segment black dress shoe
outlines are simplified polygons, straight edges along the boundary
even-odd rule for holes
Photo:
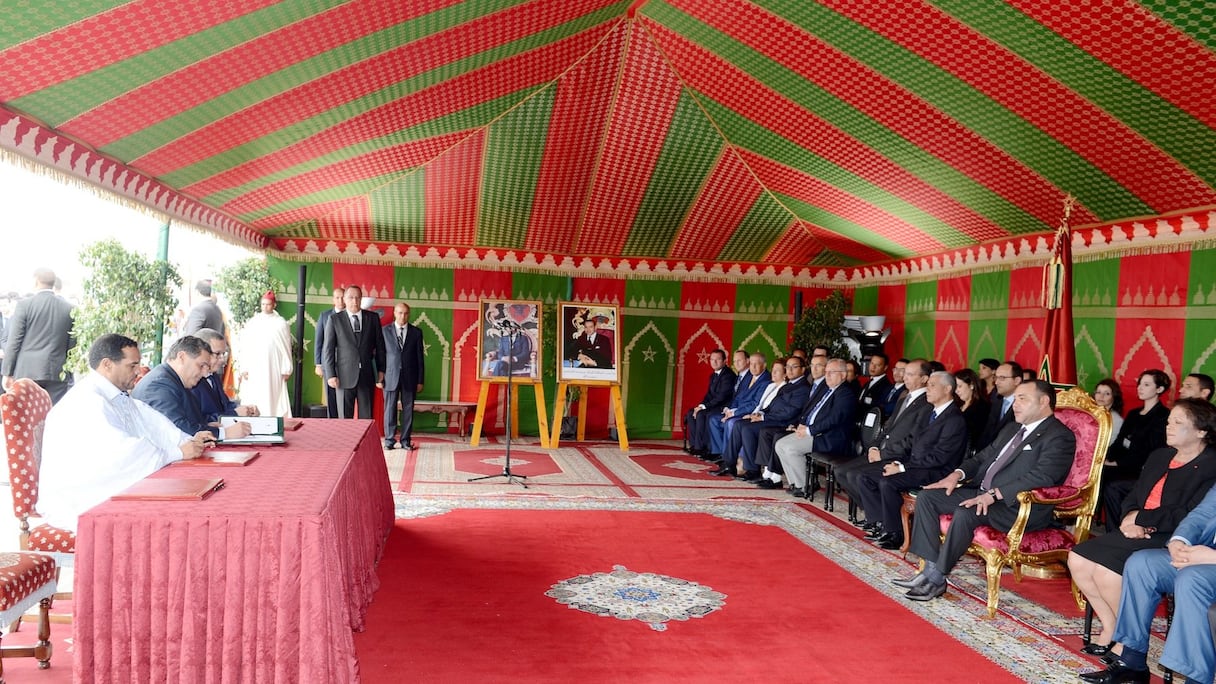
[[[758,471],[745,471],[743,478],[746,482],[752,483],[756,483],[768,478],[763,478]]]
[[[892,584],[900,588],[911,589],[920,586],[928,581],[927,577],[923,573],[919,573],[908,579],[901,579],[897,578],[891,580]]]
[[[788,491],[793,496],[799,498],[805,498],[806,494],[805,489],[801,488],[793,488]]]
[[[925,581],[924,583],[908,591],[905,596],[911,600],[918,601],[929,601],[945,595],[946,589],[945,581],[938,585]]]
[[[1130,683],[1141,684],[1147,684],[1150,680],[1150,674],[1147,669],[1139,670],[1128,667],[1122,660],[1116,659],[1114,663],[1110,664],[1106,669],[1079,674],[1081,680],[1095,684],[1126,684]]]
[[[876,537],[870,538],[871,543],[878,546],[891,541],[897,539],[897,533],[891,532],[884,532]],[[898,540],[902,543],[902,539]]]
[[[881,538],[875,541],[876,545],[885,550],[898,550],[902,548],[903,544],[903,540],[902,535],[897,535],[893,533],[889,533]]]
[[[711,474],[715,476],[723,477],[728,476],[735,476],[736,474],[734,468],[723,467],[713,471]]]
[[[1108,654],[1114,643],[1114,641],[1104,645],[1092,642],[1079,649],[1081,653],[1094,656],[1104,656]]]
[[[383,443],[383,447],[390,450],[394,448],[394,442],[391,440],[385,440]]]
[[[868,520],[862,519],[853,522],[854,525],[860,528],[865,529],[872,527],[877,523],[870,523]]]
[[[886,534],[882,525],[878,524],[865,533],[864,537],[869,540],[874,540]]]
[[[760,488],[768,490],[781,488],[783,485],[779,482],[775,482],[769,479],[764,479],[757,484]]]

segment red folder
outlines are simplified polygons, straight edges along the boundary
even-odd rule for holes
[[[291,431],[299,429],[303,424],[302,419],[294,418],[284,418],[284,431]]]
[[[225,485],[222,478],[146,478],[119,493],[112,496],[112,500],[202,500]]]

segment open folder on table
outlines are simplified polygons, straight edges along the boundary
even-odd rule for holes
[[[257,451],[215,450],[209,450],[199,457],[194,459],[178,461],[171,466],[198,465],[221,466],[244,466],[258,457],[261,453]]]
[[[220,478],[145,478],[125,490],[112,496],[112,500],[201,500],[224,486],[224,480]]]
[[[240,438],[227,438],[219,441],[220,444],[229,445],[262,444],[280,444],[285,442],[284,433],[284,421],[283,417],[261,416],[220,416],[219,420],[221,428],[226,428],[237,422],[248,423],[251,427],[251,432],[248,436]]]

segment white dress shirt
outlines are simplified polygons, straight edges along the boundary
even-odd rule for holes
[[[48,524],[74,531],[80,514],[170,463],[182,459],[180,446],[191,438],[155,409],[119,390],[102,375],[93,372],[77,380],[75,385],[49,413],[46,422],[39,475],[40,493],[37,509]]]

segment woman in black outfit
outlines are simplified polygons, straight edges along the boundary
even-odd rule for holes
[[[1102,503],[1106,519],[1106,531],[1111,532],[1118,528],[1123,501],[1139,476],[1148,455],[1165,444],[1165,427],[1170,411],[1160,400],[1171,385],[1170,378],[1161,370],[1151,369],[1143,372],[1138,378],[1137,395],[1144,405],[1138,410],[1132,410],[1126,416],[1115,442],[1107,451],[1102,477]]]
[[[1191,509],[1196,507],[1216,482],[1216,407],[1203,400],[1181,399],[1169,414],[1166,435],[1167,446],[1152,452],[1122,506],[1118,520],[1118,530],[1089,540],[1073,548],[1068,557],[1068,566],[1073,579],[1089,601],[1101,622],[1101,632],[1082,652],[1092,655],[1106,655],[1112,640],[1121,588],[1124,563],[1131,554],[1142,549],[1164,548],[1176,527]]]
[[[957,382],[956,391],[967,426],[969,437],[969,444],[973,450],[974,446],[983,434],[989,414],[989,408],[988,395],[983,392],[983,383],[976,372],[969,368],[962,368],[954,374]]]

